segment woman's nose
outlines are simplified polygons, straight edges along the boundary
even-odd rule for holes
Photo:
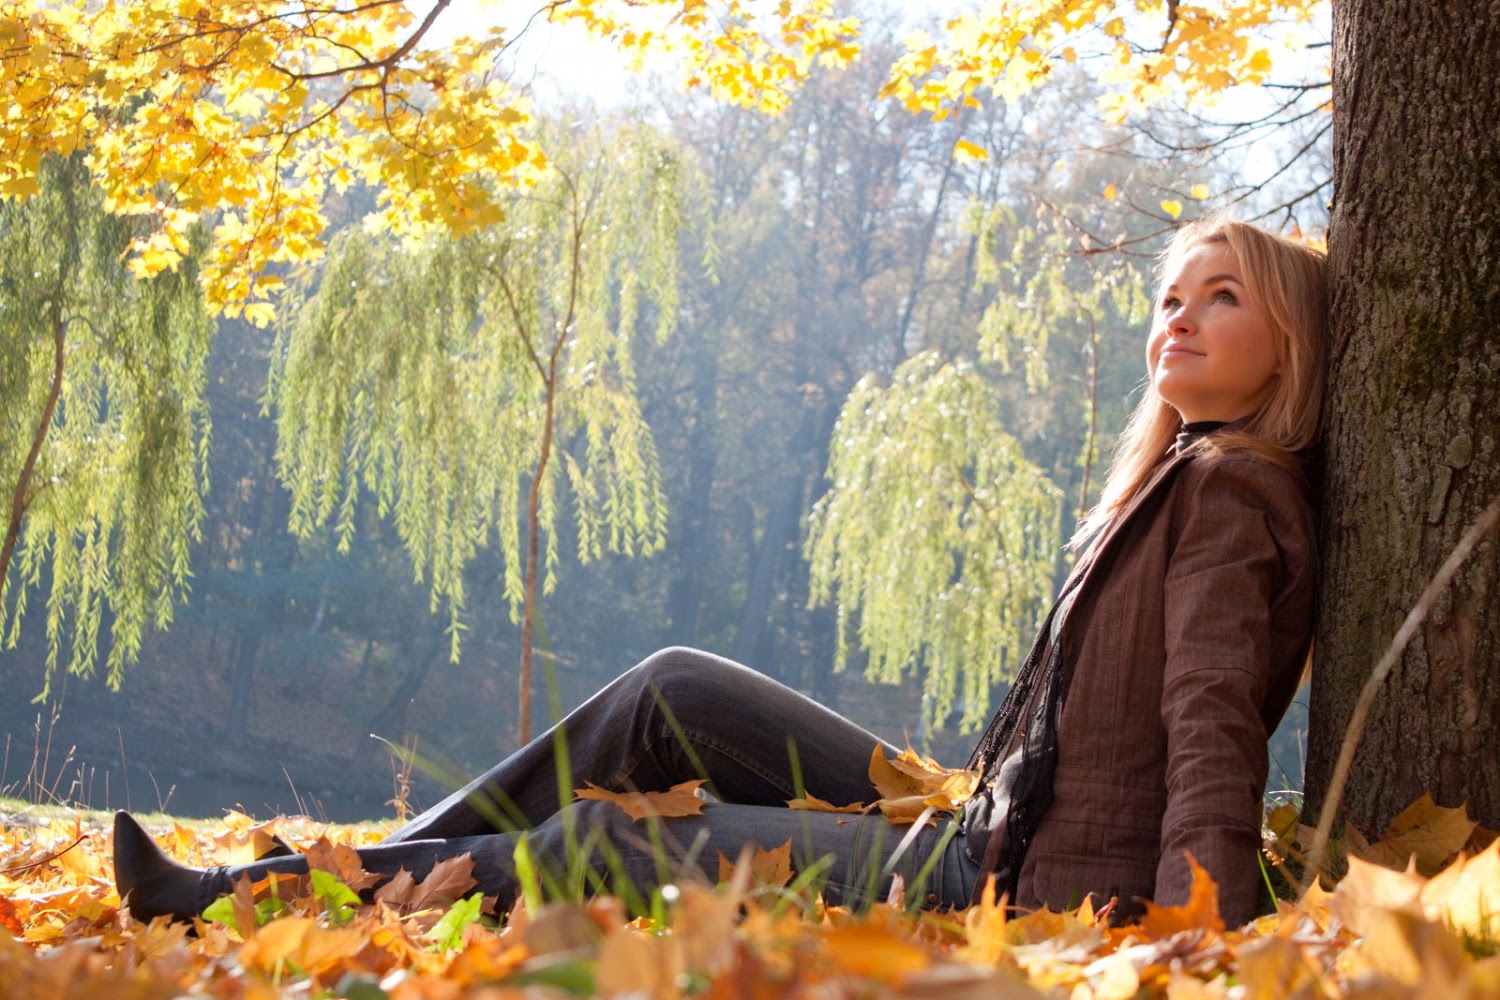
[[[1197,331],[1196,321],[1187,306],[1179,306],[1168,314],[1166,321],[1167,327],[1172,333],[1180,335],[1191,335]]]

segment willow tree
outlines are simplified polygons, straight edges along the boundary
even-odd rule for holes
[[[532,646],[538,593],[551,591],[564,537],[563,511],[571,509],[580,560],[606,552],[649,553],[663,545],[666,519],[653,441],[638,404],[630,346],[643,317],[663,339],[675,326],[681,164],[675,153],[644,127],[546,133],[554,160],[532,188],[504,199],[504,220],[468,237],[439,236],[404,242],[358,227],[341,236],[315,278],[294,291],[293,316],[278,335],[271,394],[278,416],[278,465],[292,496],[292,528],[303,535],[332,524],[347,545],[362,495],[392,518],[436,607],[446,602],[456,656],[466,601],[464,570],[481,548],[496,540],[504,563],[504,598],[523,631],[519,695],[521,741],[529,737]]]
[[[838,593],[838,666],[846,663],[851,629],[870,655],[868,676],[893,683],[920,669],[926,698],[925,723],[940,725],[959,700],[963,707],[963,726],[971,729],[983,721],[991,686],[999,682],[1024,650],[1020,644],[1035,626],[1036,610],[1051,595],[1053,562],[1058,540],[1060,494],[999,420],[994,388],[971,364],[946,364],[935,352],[922,352],[902,364],[886,387],[870,376],[860,381],[846,402],[833,436],[828,471],[832,486],[814,510],[808,544],[814,601],[827,602]]]
[[[5,648],[15,647],[30,595],[45,593],[47,652],[42,697],[60,666],[84,676],[94,672],[103,645],[109,685],[118,687],[124,665],[138,653],[144,629],[167,624],[188,577],[189,549],[200,524],[208,417],[203,395],[206,356],[213,326],[201,304],[191,260],[148,281],[135,281],[120,257],[143,227],[106,213],[79,160],[52,158],[39,169],[40,192],[24,203],[0,202],[0,481],[6,517],[0,552],[0,630]]]
[[[829,451],[828,491],[813,512],[807,546],[815,601],[838,604],[838,664],[847,662],[851,636],[868,652],[867,677],[892,683],[914,674],[924,686],[925,725],[939,726],[956,706],[965,732],[985,721],[992,689],[1018,665],[1055,589],[1064,538],[1090,496],[1096,493],[1101,438],[1123,419],[1123,407],[1106,405],[1107,425],[1100,429],[1099,385],[1121,382],[1121,344],[1146,311],[1143,278],[1129,260],[1069,257],[1064,235],[1001,206],[973,204],[966,221],[976,243],[968,254],[977,290],[987,299],[970,344],[920,352],[896,368],[888,380],[866,375],[845,402]]]

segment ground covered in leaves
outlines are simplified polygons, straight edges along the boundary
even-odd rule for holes
[[[921,996],[1007,998],[1047,996],[1083,1000],[1321,997],[1500,997],[1500,843],[1462,814],[1423,802],[1404,813],[1384,838],[1348,844],[1347,873],[1330,889],[1320,885],[1245,928],[1227,928],[1218,920],[1214,886],[1201,876],[1186,907],[1153,907],[1140,924],[1114,928],[1090,910],[1010,916],[992,900],[959,912],[910,912],[899,895],[861,914],[833,908],[789,888],[790,866],[773,851],[722,866],[720,886],[672,886],[655,898],[651,914],[632,916],[613,898],[577,902],[522,901],[508,914],[490,917],[461,858],[419,882],[398,877],[361,902],[370,881],[347,846],[374,842],[387,830],[378,825],[336,827],[284,816],[261,824],[237,813],[209,824],[147,818],[147,826],[170,854],[194,865],[236,863],[263,853],[277,836],[312,855],[313,876],[275,886],[244,884],[195,925],[133,921],[114,890],[108,817],[63,813],[41,820],[23,812],[0,821],[0,997],[156,998],[189,995],[229,998],[346,997],[355,1000],[602,996],[739,998]],[[1267,847],[1273,860],[1295,864],[1299,847],[1295,813],[1268,814]]]

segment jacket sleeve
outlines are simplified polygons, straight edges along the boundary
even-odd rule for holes
[[[1301,658],[1287,654],[1287,629],[1305,637],[1290,644],[1305,651],[1310,619],[1314,543],[1310,507],[1289,475],[1257,457],[1239,457],[1197,462],[1174,514],[1175,544],[1168,563],[1164,596],[1165,665],[1161,714],[1167,737],[1167,805],[1162,824],[1155,897],[1161,905],[1182,904],[1189,896],[1192,875],[1185,855],[1190,854],[1218,883],[1221,914],[1232,927],[1253,918],[1262,876],[1256,859],[1261,842],[1262,797],[1267,773],[1267,693],[1294,685]]]

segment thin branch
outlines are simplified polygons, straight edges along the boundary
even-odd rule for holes
[[[80,834],[73,842],[66,847],[54,853],[36,861],[0,870],[0,875],[10,875],[31,870],[54,861],[75,848],[84,840],[89,838],[93,834]]]
[[[1425,587],[1398,630],[1391,644],[1368,678],[1355,704],[1335,766],[1309,855],[1309,861],[1302,888],[1304,894],[1321,872],[1333,822],[1366,721],[1380,688],[1438,599],[1483,537],[1500,521],[1500,495],[1496,496],[1464,534],[1447,558]]]
[[[12,496],[9,520],[4,541],[0,548],[0,607],[3,607],[9,567],[17,544],[22,521],[31,500],[30,484],[43,446],[50,430],[63,383],[65,358],[66,324],[59,313],[59,304],[53,301],[54,367],[52,385],[35,433],[30,451],[21,469]]]

